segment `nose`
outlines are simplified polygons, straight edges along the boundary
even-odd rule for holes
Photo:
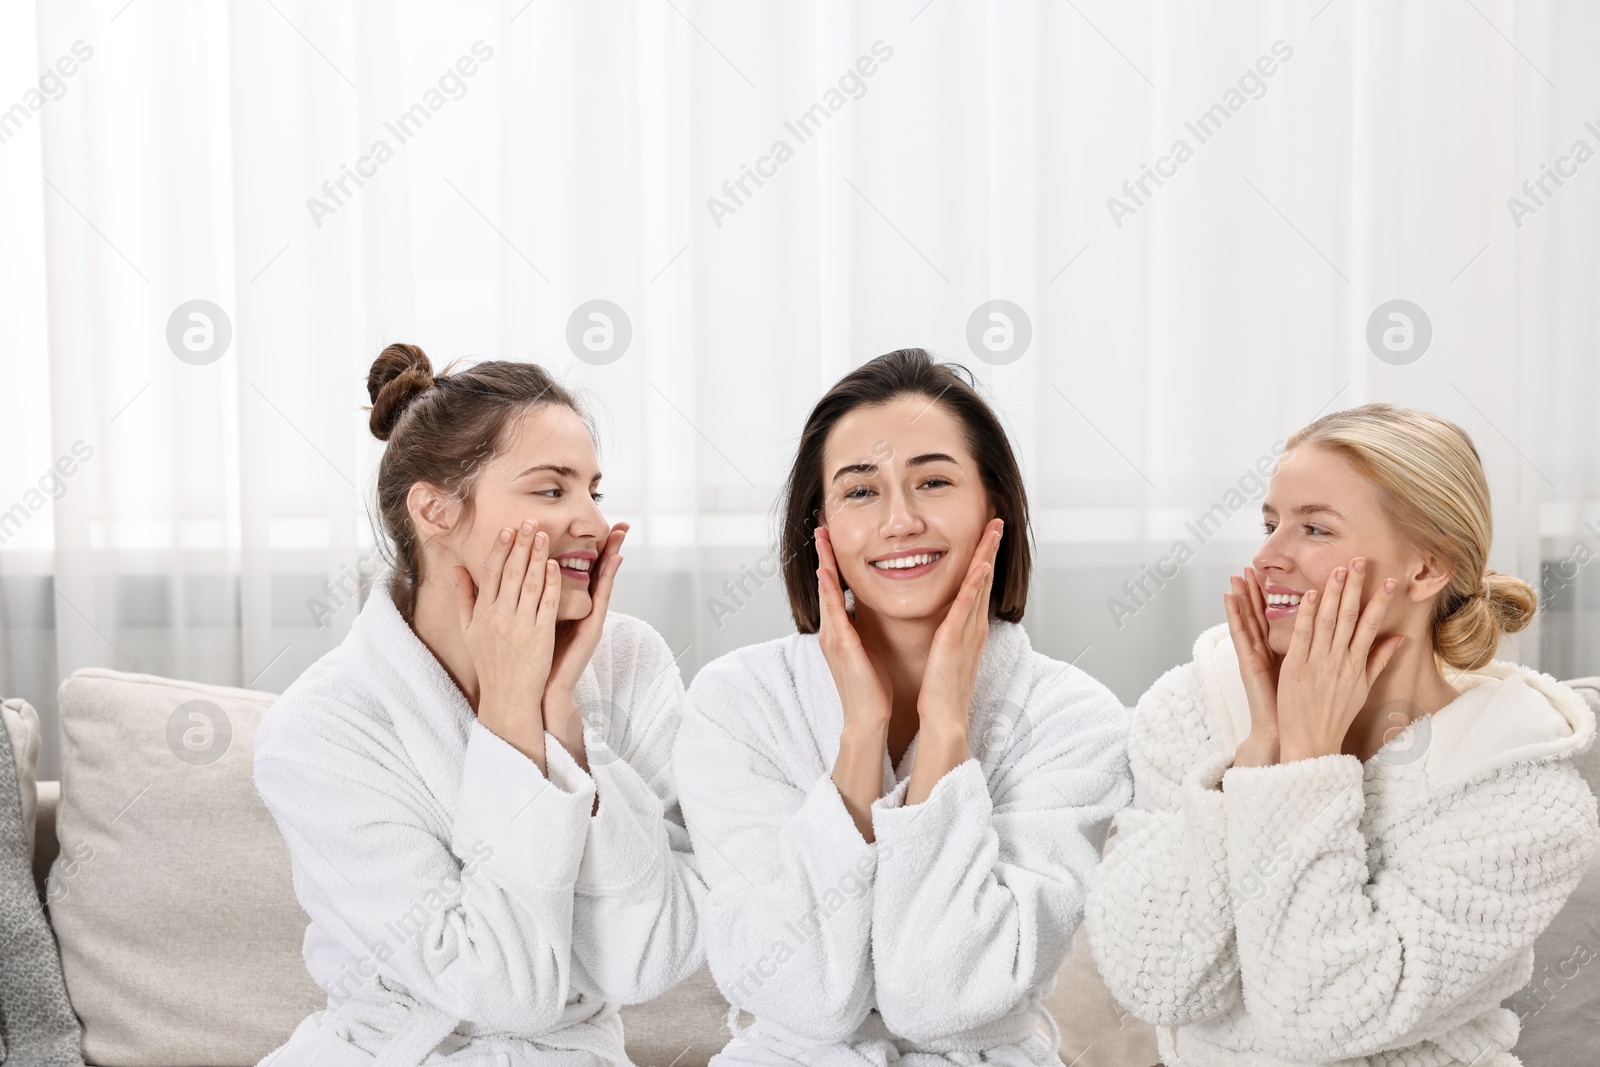
[[[1279,524],[1262,542],[1253,556],[1252,563],[1258,574],[1277,573],[1285,573],[1292,569],[1292,562],[1283,547],[1282,537],[1285,532],[1285,527]]]
[[[569,530],[573,537],[603,539],[610,529],[598,505],[586,492],[572,513]]]
[[[885,491],[885,507],[880,525],[880,535],[886,537],[897,537],[912,536],[921,532],[925,527],[917,500],[903,485],[895,484]]]

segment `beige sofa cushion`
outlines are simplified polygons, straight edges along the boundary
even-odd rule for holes
[[[0,703],[0,721],[8,733],[15,760],[24,829],[30,860],[34,853],[36,845],[37,792],[36,773],[41,737],[39,720],[35,709],[26,701],[20,698],[9,698]]]
[[[307,920],[294,897],[287,849],[252,783],[255,730],[275,695],[99,669],[76,670],[58,692],[64,742],[58,823],[60,852],[51,871],[51,921],[57,935],[68,992],[83,1025],[83,1051],[89,1064],[137,1066],[192,1064],[252,1066],[280,1043],[307,1014],[325,1005],[326,997],[310,978],[300,953]]]
[[[709,1059],[723,1048],[732,1036],[724,1024],[729,1006],[716,986],[708,966],[703,965],[697,972],[660,997],[643,1004],[623,1006],[620,1010],[624,1028],[626,1050],[632,1062],[643,1067],[705,1067]]]

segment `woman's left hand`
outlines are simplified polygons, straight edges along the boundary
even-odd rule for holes
[[[966,728],[979,662],[989,629],[990,594],[995,563],[1005,523],[997,518],[990,521],[975,551],[964,581],[945,619],[935,631],[917,703],[921,724]]]
[[[1341,753],[1348,729],[1365,703],[1369,690],[1405,638],[1393,633],[1374,644],[1396,586],[1395,578],[1386,579],[1363,611],[1360,596],[1367,562],[1358,556],[1348,568],[1336,568],[1323,591],[1309,590],[1301,602],[1289,648],[1280,667],[1278,695],[1279,763]]]
[[[592,567],[593,575],[590,586],[591,612],[581,619],[558,622],[550,676],[546,686],[544,705],[548,729],[559,735],[555,727],[566,723],[550,723],[550,718],[564,719],[577,714],[573,695],[579,679],[589,662],[602,634],[615,576],[622,562],[620,550],[629,527],[627,523],[619,523],[612,527]]]

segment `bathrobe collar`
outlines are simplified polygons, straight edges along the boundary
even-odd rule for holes
[[[476,717],[468,701],[444,667],[404,620],[389,593],[386,574],[376,581],[343,646],[350,678],[388,717],[404,749],[443,815],[454,811],[468,736]]]
[[[1596,716],[1582,697],[1550,676],[1508,661],[1494,660],[1483,668],[1453,677],[1454,684],[1465,689],[1456,700],[1413,724],[1409,744],[1426,746],[1420,757],[1428,784],[1435,790],[1447,790],[1499,768],[1524,761],[1543,762],[1584,752],[1596,738]],[[1212,719],[1223,743],[1230,752],[1248,735],[1251,726],[1248,702],[1228,627],[1224,622],[1201,633],[1193,648]]]
[[[970,738],[974,744],[980,744],[982,731],[988,720],[1007,711],[1003,704],[1007,700],[1012,681],[1028,677],[1017,667],[1032,651],[1030,640],[1023,625],[992,618],[974,683]],[[823,755],[829,767],[837,759],[839,739],[843,728],[843,712],[837,688],[821,650],[817,634],[802,634],[797,655],[802,667],[794,672],[799,705],[815,711],[818,736],[831,739],[835,749]],[[918,729],[896,768],[885,749],[883,760],[885,790],[892,790],[909,776],[921,735]]]

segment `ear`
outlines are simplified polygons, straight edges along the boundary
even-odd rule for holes
[[[1426,553],[1409,561],[1405,576],[1406,584],[1405,594],[1411,601],[1420,603],[1431,600],[1447,587],[1453,576],[1452,572],[1444,566],[1442,562],[1432,555]]]
[[[422,541],[431,541],[445,537],[453,530],[459,520],[460,510],[459,504],[430,483],[420,481],[413,484],[407,494],[407,509]]]

